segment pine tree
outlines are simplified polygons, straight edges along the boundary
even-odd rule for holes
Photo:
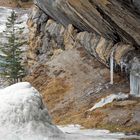
[[[7,19],[5,32],[4,30],[4,36],[6,39],[6,41],[0,46],[0,50],[1,54],[0,55],[1,59],[0,64],[0,73],[2,77],[8,80],[9,84],[13,84],[22,80],[22,79],[25,75],[25,72],[24,67],[21,63],[22,58],[21,57],[22,53],[21,47],[27,42],[23,39],[22,35],[24,28],[20,27],[20,25],[22,22],[16,22],[17,16],[14,10],[11,13],[11,14]]]

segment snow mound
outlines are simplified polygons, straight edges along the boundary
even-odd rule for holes
[[[0,139],[3,140],[26,140],[30,139],[41,140],[47,140],[47,137],[57,135],[59,135],[61,132],[58,128],[51,123],[51,119],[48,113],[47,108],[43,105],[41,97],[38,91],[27,82],[21,82],[23,83],[18,83],[14,85],[8,87],[4,89],[0,90]]]
[[[105,106],[105,105],[110,103],[114,101],[115,100],[123,100],[128,98],[128,95],[120,92],[121,93],[116,94],[112,94],[106,97],[101,99],[101,101],[100,101],[94,105],[91,109],[88,110],[91,111],[92,111],[98,108]]]

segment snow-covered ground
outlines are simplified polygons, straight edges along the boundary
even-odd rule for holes
[[[58,127],[53,124],[52,125],[51,119],[48,113],[47,108],[43,105],[42,98],[38,91],[27,82],[23,82],[8,87],[0,90],[0,140],[118,140],[122,138],[135,138],[140,139],[140,137],[136,136],[126,136],[122,133],[110,133],[109,131],[105,130],[88,130],[80,129],[82,128],[78,125],[58,126]]]
[[[5,24],[7,21],[7,19],[10,15],[12,11],[12,9],[5,7],[0,7],[0,33],[2,33],[5,29],[6,28]],[[18,23],[20,21],[24,22],[21,24],[21,26],[26,28],[27,30],[27,26],[26,23],[28,18],[28,14],[27,10],[21,10],[23,9],[18,10],[20,9],[15,9],[16,14],[17,12],[18,19],[17,17]]]
[[[101,99],[101,101],[100,101],[93,106],[93,107],[88,110],[91,111],[92,111],[98,108],[105,106],[105,105],[110,103],[114,101],[115,100],[124,100],[128,98],[129,97],[128,94],[126,94],[119,92],[121,93],[116,94],[112,94],[106,97]]]
[[[23,37],[26,39],[28,39],[28,28],[27,23],[26,25],[28,19],[28,15],[29,11],[28,10],[18,9],[14,9],[14,11],[15,11],[17,15],[17,19],[16,21],[17,23],[21,22],[21,24],[16,24],[15,27],[19,27],[23,28],[24,27]],[[0,7],[0,35],[1,43],[7,42],[6,41],[3,31],[5,31],[6,27],[7,18],[11,15],[12,9],[4,7]]]
[[[83,129],[81,126],[77,125],[69,125],[67,126],[59,126],[59,130],[60,128],[63,132],[67,133],[67,136],[65,140],[119,140],[123,139],[128,140],[139,140],[140,138],[140,136],[130,135],[132,136],[127,136],[123,133],[111,133],[107,130],[103,130],[89,129]]]

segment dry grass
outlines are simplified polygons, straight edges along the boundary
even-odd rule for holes
[[[43,86],[42,90],[41,88],[41,92],[43,96],[44,101],[47,102],[48,105],[51,110],[55,105],[57,103],[62,100],[66,92],[70,90],[70,85],[64,81],[66,80],[62,78],[53,78],[55,79],[50,79],[48,83],[47,82],[46,86]]]
[[[106,115],[102,112],[98,110],[94,112],[81,112],[83,113],[79,112],[80,113],[76,112],[69,111],[69,113],[66,113],[65,116],[59,118],[55,118],[54,121],[56,124],[63,125],[72,124],[70,123],[75,124],[79,124],[85,128],[96,128],[103,120],[103,119]]]
[[[33,2],[32,1],[26,2],[17,2],[17,0],[0,0],[0,6],[6,7],[10,7],[14,8],[17,7],[28,8],[32,6],[33,4]]]
[[[93,112],[79,112],[79,115],[78,112],[74,112],[70,111],[71,112],[67,113],[69,111],[64,110],[66,111],[62,112],[66,114],[64,116],[63,114],[61,118],[61,116],[57,118],[58,117],[55,117],[54,122],[55,123],[59,125],[75,124],[79,124],[85,128],[89,129],[93,128],[104,129],[110,130],[112,132],[121,132],[132,133],[136,133],[134,132],[140,133],[140,126],[139,124],[135,124],[134,126],[134,124],[130,126],[118,124],[109,123],[103,120],[107,117],[107,113],[102,112],[102,110],[96,110]]]
[[[23,8],[30,8],[33,4],[33,2],[31,1],[24,3],[26,2],[22,3],[24,2],[21,2],[18,4]]]
[[[98,1],[104,5],[107,5],[111,3],[107,0],[100,0]]]
[[[118,132],[131,133],[136,133],[134,132],[140,133],[140,125],[138,124],[136,124],[132,126],[123,126],[112,124],[102,124],[97,127],[100,128],[101,130],[101,128],[109,130],[112,132]]]

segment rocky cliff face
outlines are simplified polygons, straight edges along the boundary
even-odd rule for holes
[[[124,72],[129,73],[129,69],[130,69],[135,57],[139,58],[140,35],[140,13],[139,9],[140,3],[138,0],[133,1],[127,0],[123,1],[113,0],[85,0],[59,0],[55,1],[47,0],[42,1],[36,0],[36,5],[43,11],[45,15],[52,18],[58,22],[66,27],[71,24],[75,27],[76,33],[72,34],[68,32],[74,40],[76,46],[81,45],[92,55],[96,57],[99,61],[103,63],[107,66],[109,66],[110,56],[112,51],[114,51],[113,57],[115,62],[115,70],[121,70]],[[62,45],[64,40],[63,35],[63,30],[62,33],[57,40],[59,40],[59,46],[65,47],[65,45]],[[42,26],[43,21],[37,25]],[[45,19],[42,17],[40,17],[41,21]]]
[[[122,70],[122,72],[128,73],[132,62],[135,57],[139,57],[139,54],[136,50],[138,43],[135,37],[130,38],[120,31],[120,27],[118,28],[111,22],[106,22],[107,18],[105,17],[101,19],[101,15],[96,11],[96,16],[93,16],[92,9],[95,13],[94,5],[86,1],[67,1],[49,1],[45,0],[43,1],[37,1],[37,6],[35,6],[31,15],[28,21],[28,25],[30,30],[30,47],[27,55],[28,59],[29,75],[26,80],[32,83],[42,94],[44,100],[48,105],[48,107],[55,123],[59,124],[78,123],[87,127],[97,127],[110,129],[118,131],[139,132],[140,128],[139,99],[132,100],[131,98],[125,101],[114,102],[104,108],[98,109],[92,112],[87,111],[99,100],[103,97],[105,97],[110,94],[115,94],[121,92],[127,94],[130,92],[129,87],[129,83],[122,75],[114,74],[114,85],[110,85],[110,77],[109,70],[105,66],[109,67],[111,53],[113,52],[114,63],[115,61],[114,67],[116,71]],[[130,5],[125,5],[123,2],[122,6],[132,14],[131,10],[134,12],[133,18],[138,16],[138,11],[133,9],[128,10]],[[80,9],[78,13],[74,8],[70,9],[67,4],[73,3],[73,7],[77,6],[76,10]],[[102,5],[107,6],[108,0],[104,1],[102,0]],[[120,3],[115,1],[121,7]],[[99,3],[101,1],[93,1]],[[54,8],[59,7],[59,10]],[[100,63],[106,64],[104,66]],[[105,9],[104,12],[108,12]],[[94,26],[95,22],[96,20],[96,25]],[[108,25],[108,31],[106,28]],[[114,1],[111,2],[115,4]]]
[[[139,46],[140,44],[139,39],[140,41],[140,29],[139,25],[140,21],[139,16],[139,10],[140,4],[139,0],[132,1],[128,0],[123,1],[113,0],[60,0],[54,1],[46,0],[42,1],[36,0],[37,5],[46,13],[53,18],[58,21],[62,24],[66,26],[69,24],[72,24],[80,30],[84,30],[91,32],[95,32],[107,38],[114,39],[112,40],[117,41],[124,40],[128,42],[132,42],[134,45]]]
[[[127,0],[123,1],[119,0],[56,0],[58,1],[44,0],[42,1],[36,0],[36,3],[43,11],[54,19],[58,21],[62,24],[66,26],[70,24],[72,24],[80,30],[82,31],[95,32],[107,38],[117,42],[120,41],[130,42],[131,43],[135,46],[139,46],[140,44],[140,33],[139,35],[140,29],[140,10],[139,12],[140,5],[140,1],[138,0]]]

